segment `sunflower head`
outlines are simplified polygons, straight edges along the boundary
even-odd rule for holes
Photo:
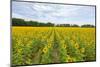
[[[47,53],[48,49],[49,48],[45,47],[43,49],[43,53]]]
[[[64,44],[62,45],[65,50],[67,46],[66,45],[66,44]]]
[[[52,47],[51,46],[51,44],[48,44],[48,48]]]
[[[82,48],[81,47],[80,52],[84,53],[85,52],[85,48]]]
[[[67,54],[66,62],[73,62],[73,59],[68,55]]]
[[[77,48],[79,48],[79,44],[77,43],[75,43],[75,48],[79,49]]]

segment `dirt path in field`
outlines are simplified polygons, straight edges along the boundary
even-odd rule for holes
[[[54,43],[52,53],[52,62],[55,63],[60,63],[59,54],[58,46],[58,42],[56,38],[56,34],[55,33],[56,31],[54,29]]]

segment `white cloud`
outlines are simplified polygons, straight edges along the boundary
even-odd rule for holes
[[[14,2],[13,5],[13,13],[20,14],[20,16],[24,17],[25,18],[29,18],[35,20],[45,21],[54,22],[57,24],[58,23],[69,23],[73,24],[75,23],[82,24],[83,22],[85,23],[89,23],[93,24],[95,23],[94,19],[95,21],[95,10],[94,12],[95,8],[93,7],[87,6],[83,6],[69,5],[52,4],[42,3],[30,3],[20,2],[22,3],[16,2],[18,3]],[[16,16],[18,16],[17,14]]]

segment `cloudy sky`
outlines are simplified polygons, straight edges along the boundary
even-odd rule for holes
[[[57,24],[61,24],[65,23],[82,25],[83,24],[91,24],[95,25],[95,7],[91,6],[81,6],[71,5],[55,4],[40,3],[36,3],[22,2],[12,2],[12,17],[15,18],[21,18],[27,20],[31,20],[40,21],[45,23],[47,22],[51,22]]]

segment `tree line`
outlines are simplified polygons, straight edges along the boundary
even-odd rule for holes
[[[36,21],[26,21],[22,19],[16,18],[12,18],[12,26],[31,26],[35,27],[34,26],[38,27],[39,25],[39,27],[42,26],[40,27],[44,26],[42,27],[49,26],[54,26],[54,24],[49,22],[47,23],[40,22]]]
[[[50,22],[46,23],[41,22],[37,21],[26,21],[23,19],[16,18],[12,18],[12,26],[27,26],[40,27],[55,27],[53,26],[60,27],[96,27],[94,25],[86,24],[80,26],[76,24],[59,24],[55,25],[55,24]]]

